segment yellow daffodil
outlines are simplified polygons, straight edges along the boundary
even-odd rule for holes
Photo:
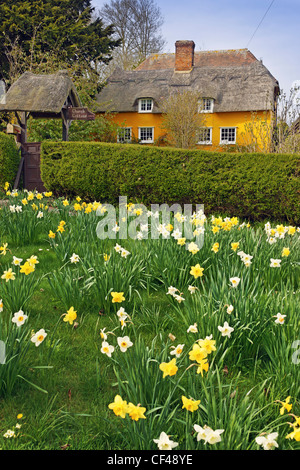
[[[288,257],[290,253],[290,252],[289,248],[285,247],[284,247],[281,254],[282,257]]]
[[[193,346],[192,350],[189,353],[189,357],[191,361],[195,361],[199,363],[204,359],[207,357],[207,352],[204,348],[199,346],[199,344],[195,343]]]
[[[207,337],[204,339],[202,339],[198,340],[198,345],[202,348],[209,354],[213,351],[217,350],[216,349],[215,345],[216,341],[212,339],[212,335],[208,337]]]
[[[197,374],[201,374],[203,377],[203,371],[207,372],[209,368],[209,364],[207,360],[205,359],[201,360],[198,364],[197,370]]]
[[[182,396],[182,400],[183,404],[182,408],[184,409],[184,408],[189,411],[192,412],[196,411],[198,409],[200,402],[200,400],[198,400],[190,399],[184,396]]]
[[[33,272],[34,272],[35,268],[34,265],[30,264],[27,260],[23,265],[20,266],[20,273],[25,273],[23,274],[28,275]]]
[[[292,404],[289,403],[291,398],[289,395],[284,402],[280,401],[279,401],[282,405],[282,407],[280,409],[280,415],[283,415],[285,411],[285,409],[289,413],[292,408]]]
[[[145,411],[146,413],[146,408],[139,405],[135,405],[130,402],[128,405],[128,411],[127,411],[132,420],[137,421],[140,419],[146,419],[146,417],[144,415]]]
[[[176,357],[169,362],[165,362],[161,363],[159,367],[160,369],[163,373],[163,378],[165,378],[167,376],[172,376],[176,374],[178,369],[178,368],[176,365]]]
[[[77,317],[77,312],[75,311],[73,305],[67,312],[64,316],[63,320],[64,322],[68,322],[71,326],[72,325],[74,321]]]
[[[112,299],[112,303],[122,303],[120,302],[125,301],[124,292],[111,292]]]
[[[124,419],[128,411],[128,406],[127,401],[124,401],[121,397],[120,395],[116,395],[114,399],[114,402],[109,404],[108,407],[110,409],[114,412],[116,416],[119,416]]]
[[[191,267],[190,274],[194,276],[195,279],[199,277],[203,276],[203,274],[204,268],[200,267],[199,263],[198,265],[197,263],[196,265]]]
[[[215,253],[217,253],[219,249],[219,243],[214,243],[211,250],[212,251]]]

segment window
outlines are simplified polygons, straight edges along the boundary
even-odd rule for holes
[[[199,112],[207,113],[212,112],[213,112],[213,108],[214,100],[210,98],[203,98],[199,104]]]
[[[120,143],[129,142],[131,142],[131,128],[129,127],[124,127],[126,128],[122,128],[118,129],[117,141]]]
[[[154,128],[152,127],[140,127],[139,130],[139,139],[141,142],[142,143],[153,143],[154,139]]]
[[[153,106],[153,100],[150,98],[141,98],[143,99],[139,99],[139,112],[143,113],[152,112]]]
[[[212,128],[208,128],[204,127],[199,129],[198,140],[198,144],[207,145],[213,144],[212,143]]]
[[[220,131],[220,144],[235,144],[236,142],[236,128],[234,127],[228,127],[224,128],[221,128]]]

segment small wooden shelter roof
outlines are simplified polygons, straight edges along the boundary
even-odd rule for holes
[[[82,106],[81,102],[71,78],[66,70],[61,70],[56,73],[50,74],[34,74],[30,72],[26,72],[20,76],[18,80],[7,91],[4,104],[0,104],[0,111],[8,111],[29,112],[33,117],[37,117],[61,118],[61,110],[67,102],[74,107],[78,107]]]

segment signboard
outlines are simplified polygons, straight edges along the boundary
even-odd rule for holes
[[[94,120],[95,118],[95,114],[89,111],[87,108],[83,107],[68,107],[66,111],[66,119],[69,120]]]

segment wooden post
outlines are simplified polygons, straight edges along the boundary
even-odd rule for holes
[[[69,129],[71,122],[68,120],[67,115],[65,109],[63,109],[61,110],[62,122],[62,140],[64,141],[68,141],[69,139]]]

